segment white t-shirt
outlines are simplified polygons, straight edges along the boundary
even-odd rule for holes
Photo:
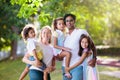
[[[43,57],[42,58],[43,55],[41,51],[41,46],[37,40],[38,39],[32,38],[28,38],[27,41],[27,50],[29,55],[30,53],[30,56],[35,56],[33,55],[33,51],[35,48],[37,55],[37,56],[39,59],[40,61]]]
[[[82,29],[74,29],[72,33],[67,35],[64,43],[64,47],[70,48],[71,50],[71,55],[72,53],[70,64],[70,66],[75,64],[75,63],[79,61],[80,57],[81,56],[78,56],[79,47],[79,43],[80,37],[82,34],[86,34],[89,35],[86,30]],[[65,57],[63,61],[63,66],[65,66]]]
[[[41,45],[40,47],[38,40],[37,42],[37,39],[33,38],[28,38],[27,41],[27,49],[28,53],[32,55],[32,52],[35,48],[36,50],[36,52],[40,52],[41,51],[41,47],[40,49]]]
[[[52,65],[52,60],[54,55],[53,46],[49,44],[50,45],[46,45],[42,44],[42,48],[43,56],[43,61],[46,65],[48,67]]]

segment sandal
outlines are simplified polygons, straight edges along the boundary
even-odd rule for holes
[[[68,78],[71,78],[72,76],[71,77],[70,73],[65,73],[64,76]]]

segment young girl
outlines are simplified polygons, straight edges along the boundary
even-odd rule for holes
[[[22,34],[23,39],[26,41],[27,45],[26,48],[27,46],[27,52],[29,53],[26,53],[30,55],[29,58],[31,61],[34,61],[39,64],[43,66],[38,67],[42,70],[44,70],[46,67],[47,66],[43,63],[42,58],[43,60],[43,55],[41,51],[40,45],[39,45],[37,40],[35,38],[35,31],[33,27],[35,27],[31,24],[26,25],[23,29]],[[25,76],[26,76],[29,71],[29,68],[32,66],[29,64],[27,64],[26,68],[25,68],[20,77],[19,80],[23,80]]]
[[[63,18],[58,18],[54,20],[52,25],[54,30],[53,35],[54,45],[56,58],[59,59],[61,59],[65,57],[66,58],[65,63],[66,68],[69,67],[70,57],[71,59],[70,49],[65,47],[64,46],[64,41],[66,36],[66,32],[67,28],[66,30],[64,23]],[[65,75],[66,77],[71,78],[71,76],[69,72],[65,69]]]
[[[82,34],[79,42],[79,50],[78,55],[81,56],[80,60],[75,64],[68,68],[67,69],[68,71],[78,66],[83,63],[83,77],[84,79],[82,80],[98,80],[98,77],[96,67],[93,67],[89,66],[88,62],[93,58],[93,53],[91,48],[92,44],[90,37],[84,34]]]

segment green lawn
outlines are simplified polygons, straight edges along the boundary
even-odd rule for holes
[[[0,62],[0,80],[18,80],[19,77],[21,73],[25,67],[26,65],[20,60],[22,59],[17,59],[19,60],[11,61],[9,60]],[[51,75],[52,80],[62,80],[61,69],[61,63],[59,62],[57,62],[57,67],[56,71],[52,72]],[[98,70],[101,71],[105,70],[106,71],[115,71],[119,70],[120,72],[120,69],[111,67],[98,66]],[[101,74],[100,75],[100,80],[120,80],[119,78],[115,78],[115,77],[108,76]],[[28,75],[25,79],[25,80],[29,80],[29,76]]]

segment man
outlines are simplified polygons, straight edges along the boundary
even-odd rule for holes
[[[69,33],[66,38],[64,43],[64,47],[67,47],[71,49],[71,55],[72,53],[70,64],[70,66],[78,62],[80,58],[80,56],[78,56],[79,46],[79,41],[80,37],[82,34],[86,34],[89,35],[86,30],[82,29],[76,29],[75,26],[76,16],[72,14],[67,14],[64,16],[64,20],[65,24],[69,31]],[[80,65],[70,71],[72,78],[71,79],[66,77],[63,75],[63,80],[83,80],[83,67],[84,66]],[[93,67],[95,66],[96,60],[96,49],[94,45],[94,42],[92,47],[93,49],[93,54],[94,56],[92,60],[90,62],[89,60],[89,65]],[[65,60],[64,58],[63,62],[62,66],[64,67],[62,67],[63,73],[64,75]]]

